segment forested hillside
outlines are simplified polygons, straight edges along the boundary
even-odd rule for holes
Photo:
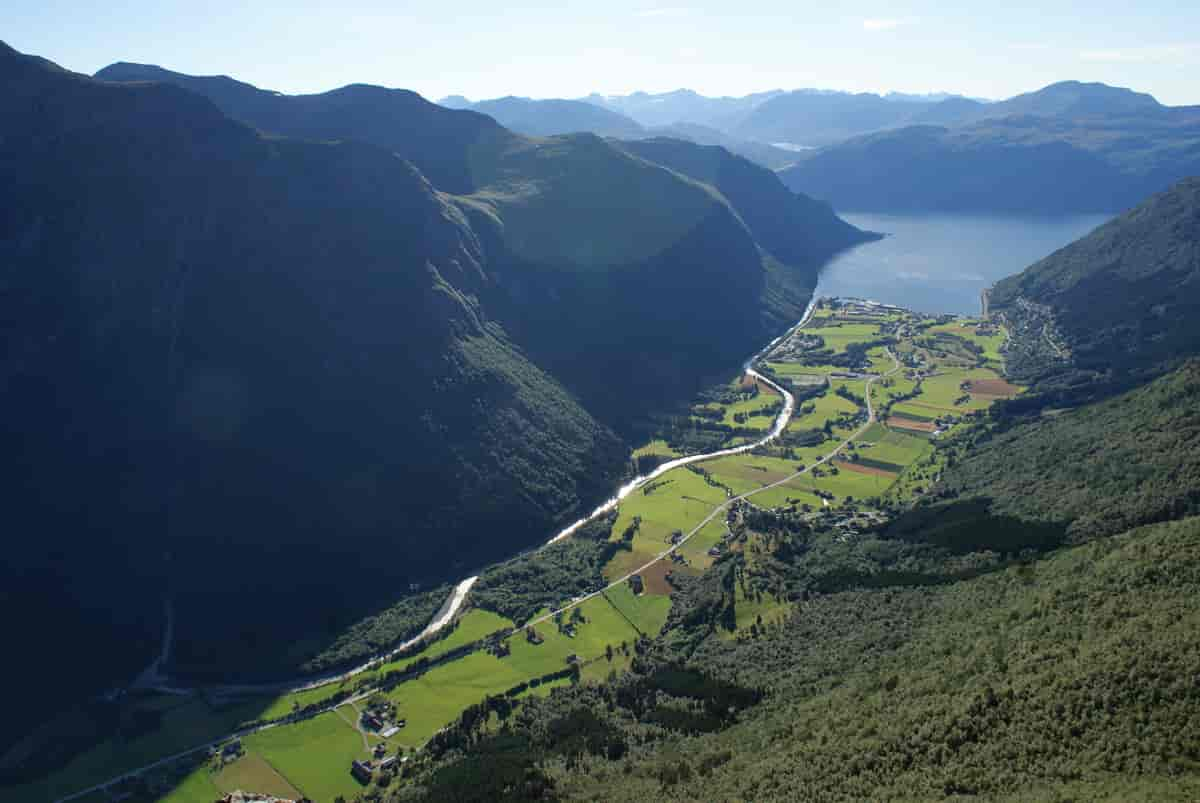
[[[1189,178],[1154,196],[1080,240],[995,285],[989,300],[992,309],[1019,325],[1049,325],[1068,353],[1064,358],[1077,370],[1104,376],[1151,373],[1172,362],[1200,353],[1200,298],[1194,290],[1200,275],[1200,178]],[[1033,377],[1048,366],[1027,358],[1014,367]],[[1046,322],[1034,321],[1044,314]]]
[[[447,554],[462,562],[502,556],[608,492],[625,455],[621,443],[552,378],[532,363],[478,304],[485,258],[461,215],[410,165],[371,145],[268,140],[225,118],[208,100],[170,85],[104,85],[5,50],[0,54],[5,108],[1,147],[3,257],[7,267],[2,437],[11,539],[2,583],[6,608],[28,613],[15,622],[32,654],[41,655],[40,681],[91,690],[132,677],[160,639],[163,594],[176,600],[176,666],[192,673],[277,672],[297,669],[362,614],[397,599],[397,590],[447,572]],[[98,650],[83,679],[64,657]],[[331,583],[330,569],[350,562],[355,581]],[[446,552],[418,550],[430,538]]]
[[[119,63],[99,71],[97,78],[117,81],[165,80],[205,94],[225,112],[264,131],[290,136],[365,140],[395,151],[421,169],[439,190],[452,192],[480,238],[491,273],[483,300],[535,359],[581,396],[591,412],[617,428],[651,407],[689,398],[703,378],[743,358],[768,332],[777,332],[800,315],[816,282],[816,269],[830,254],[869,237],[839,220],[827,206],[790,197],[786,213],[769,230],[741,225],[773,206],[763,201],[781,190],[774,175],[761,170],[734,192],[683,179],[592,134],[579,134],[542,140],[518,136],[477,113],[444,109],[405,91],[357,85],[318,95],[289,96],[248,86],[226,77],[196,78],[151,66]],[[777,258],[779,271],[759,254],[761,244]],[[674,148],[689,153],[697,146],[672,140]],[[775,238],[769,243],[756,241],[760,234]]]
[[[1195,768],[1200,742],[1193,677],[1200,663],[1193,598],[1200,589],[1200,522],[1190,519],[1138,530],[972,580],[932,587],[898,586],[812,597],[785,621],[730,638],[717,638],[725,607],[733,604],[733,572],[721,585],[686,590],[674,605],[695,615],[675,617],[665,641],[640,646],[633,673],[600,686],[579,686],[524,705],[497,736],[470,736],[465,756],[433,774],[422,797],[405,787],[396,800],[708,800],[783,800],[846,801],[869,799],[924,800],[969,796],[1009,801],[1107,800],[1186,801],[1200,791]],[[712,633],[695,652],[680,652],[668,639],[695,628]]]
[[[922,800],[965,797],[1009,801],[1186,801],[1200,795],[1200,639],[1194,597],[1200,589],[1200,466],[1196,465],[1200,376],[1195,359],[1167,361],[1154,344],[1171,336],[1180,358],[1191,348],[1171,307],[1141,308],[1153,283],[1167,285],[1179,309],[1191,303],[1190,267],[1197,240],[1189,181],[1001,285],[997,294],[1010,327],[1005,352],[1027,356],[1048,344],[1067,355],[1046,362],[1022,394],[946,427],[926,457],[911,464],[885,499],[857,499],[842,509],[884,509],[887,515],[828,526],[796,503],[725,519],[732,547],[703,572],[672,576],[671,609],[660,635],[636,642],[630,672],[556,691],[491,720],[469,715],[430,743],[429,757],[394,800],[698,800]],[[1083,372],[1072,360],[1111,329],[1129,338],[1106,369],[1094,348]],[[1146,313],[1170,319],[1175,327],[1144,338]],[[1086,316],[1090,303],[1110,313]]]
[[[530,545],[610,493],[626,464],[628,446],[612,431],[741,359],[766,337],[801,315],[819,262],[767,263],[753,234],[720,191],[627,153],[592,135],[546,140],[520,138],[481,115],[438,108],[412,93],[356,85],[322,96],[289,99],[224,78],[116,83],[81,76],[0,47],[1,250],[6,265],[5,346],[0,373],[8,512],[14,531],[2,592],[8,609],[23,608],[20,637],[41,660],[31,690],[64,689],[57,706],[130,681],[160,645],[165,597],[172,601],[178,638],[167,670],[177,678],[279,677],[360,658],[419,629],[425,617],[385,612],[403,596]],[[828,209],[793,218],[798,239],[840,223]],[[95,654],[82,678],[66,657]],[[778,293],[770,276],[783,271],[790,293]],[[19,731],[26,712],[21,701],[10,724]],[[864,235],[843,227],[844,246]]]

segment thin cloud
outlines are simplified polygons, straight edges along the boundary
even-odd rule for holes
[[[862,20],[862,26],[865,30],[874,32],[891,30],[910,23],[909,20],[890,18],[871,18]]]
[[[643,18],[674,17],[684,16],[690,14],[693,9],[686,7],[665,7],[646,9],[634,13],[636,17]]]
[[[1012,43],[1008,45],[1009,49],[1019,51],[1046,51],[1052,47],[1047,43],[1035,42],[1019,42],[1017,43]]]

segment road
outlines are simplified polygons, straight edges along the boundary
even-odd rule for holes
[[[661,465],[648,475],[640,476],[623,486],[614,497],[597,508],[592,514],[569,525],[545,543],[546,547],[569,536],[588,522],[615,509],[618,502],[633,491],[674,468],[730,455],[746,453],[779,437],[789,423],[795,408],[795,397],[782,386],[753,369],[752,363],[770,352],[779,342],[807,324],[811,318],[817,302],[815,297],[798,323],[748,360],[745,366],[745,373],[770,386],[784,397],[785,404],[768,434],[763,438],[750,444],[677,459]],[[786,483],[831,460],[876,420],[870,390],[873,383],[900,370],[902,365],[888,349],[895,366],[891,371],[865,379],[865,395],[868,417],[865,423],[830,452],[803,469],[778,481],[738,496],[732,497],[716,507],[678,542],[651,560],[601,589],[578,598],[566,605],[513,629],[510,635],[548,620],[627,582],[633,575],[641,573],[677,550],[718,515],[737,502]],[[380,665],[392,656],[446,626],[459,610],[478,577],[473,575],[460,582],[435,616],[421,633],[387,653],[344,672],[291,685],[286,682],[271,684],[234,684],[216,687],[216,691],[232,693],[280,693],[305,690],[347,679]],[[230,740],[287,723],[272,723],[231,733],[212,741],[177,753],[60,799],[56,803],[63,803],[87,795],[176,760],[217,746]],[[364,699],[375,691],[368,689],[358,694],[322,709],[321,713]]]
[[[716,507],[697,525],[685,534],[683,538],[651,560],[604,587],[527,623],[513,632],[545,622],[629,581],[632,576],[642,573],[661,560],[665,559],[679,548],[720,514],[736,503],[767,490],[783,485],[807,473],[813,468],[827,463],[838,455],[877,420],[871,396],[871,386],[878,380],[892,375],[901,370],[902,366],[891,351],[887,349],[887,353],[895,365],[889,372],[868,378],[865,382],[865,397],[868,415],[866,422],[836,446],[832,451],[795,473],[768,485],[728,499]],[[700,457],[706,459],[724,455],[727,449]],[[766,382],[786,393],[774,383],[762,376]]]
[[[461,608],[478,576],[471,576],[458,583],[426,627],[415,636],[386,652],[375,656],[367,661],[348,670],[314,677],[293,679],[263,684],[227,684],[205,687],[205,691],[219,695],[279,694],[310,690],[321,686],[339,683],[382,665],[404,651],[411,648],[448,625]]]
[[[599,506],[587,516],[576,521],[561,530],[544,544],[543,548],[569,537],[586,524],[616,509],[620,501],[631,493],[669,471],[679,467],[726,456],[745,453],[775,440],[784,431],[794,411],[795,399],[789,391],[753,369],[752,364],[773,349],[777,344],[808,323],[816,307],[817,298],[810,302],[801,320],[782,335],[776,338],[747,361],[744,366],[744,373],[768,385],[781,394],[785,401],[784,408],[777,417],[773,426],[766,436],[752,443],[713,452],[677,458],[661,464],[648,474],[638,476],[619,488],[616,494]]]

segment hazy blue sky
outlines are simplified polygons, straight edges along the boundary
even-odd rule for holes
[[[75,71],[90,73],[115,60],[149,62],[194,74],[227,73],[258,85],[291,93],[322,90],[356,81],[411,88],[433,98],[457,92],[477,99],[506,94],[555,97],[688,87],[707,94],[740,94],[773,88],[821,87],[860,91],[946,91],[1000,98],[1067,78],[1101,81],[1149,92],[1170,105],[1200,103],[1200,3],[1177,0],[1091,0],[1085,3],[981,1],[841,4],[832,2],[685,0],[510,4],[487,0],[411,3],[346,0],[341,3],[268,0],[232,4],[175,0],[111,0],[105,3],[56,0],[8,0],[0,36],[19,50],[43,55]]]

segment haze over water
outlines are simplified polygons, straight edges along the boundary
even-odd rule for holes
[[[860,245],[834,258],[823,270],[816,292],[824,296],[854,296],[900,305],[917,311],[937,313],[978,314],[980,292],[1001,278],[1017,272],[1084,235],[1111,218],[1106,215],[1085,215],[1045,218],[984,215],[839,213],[842,218],[861,228],[888,234],[883,240]]]

